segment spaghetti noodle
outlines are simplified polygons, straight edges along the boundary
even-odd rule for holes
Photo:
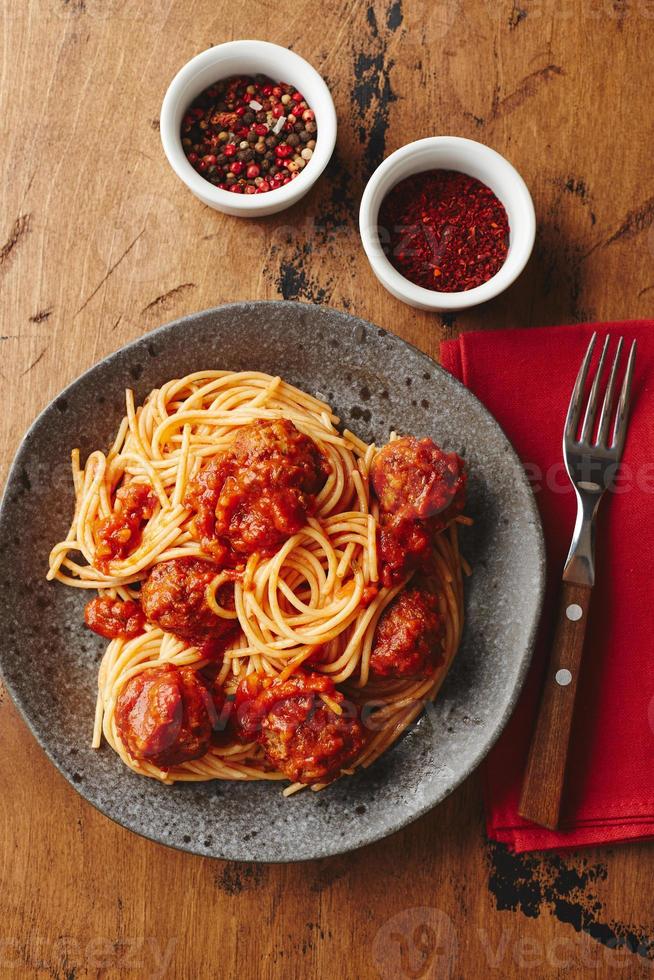
[[[78,449],[71,454],[76,511],[68,534],[51,552],[48,578],[82,589],[97,591],[110,612],[129,602],[129,631],[111,640],[100,665],[93,745],[99,748],[103,737],[132,771],[164,781],[290,779],[288,766],[277,768],[268,742],[228,726],[198,757],[168,765],[156,753],[140,755],[121,727],[121,697],[136,677],[153,678],[152,668],[170,665],[169,677],[205,676],[230,706],[247,678],[256,677],[260,690],[273,691],[293,678],[322,675],[314,696],[337,730],[339,746],[348,736],[343,708],[350,706],[364,735],[350,740],[350,755],[327,777],[291,781],[287,795],[308,782],[317,790],[340,773],[371,765],[402,733],[436,695],[457,650],[463,625],[463,560],[458,551],[457,524],[468,520],[454,507],[429,532],[428,588],[434,620],[439,622],[439,654],[430,669],[413,676],[385,676],[374,672],[377,629],[413,576],[428,574],[409,561],[389,578],[385,567],[384,520],[371,471],[379,450],[338,427],[339,420],[327,404],[278,378],[255,372],[201,371],[162,385],[136,407],[132,391],[126,392],[126,412],[109,452],[93,451],[82,468]],[[279,500],[275,497],[275,546],[247,550],[246,533],[261,541],[265,496],[257,466],[271,465],[269,447],[257,455],[248,439],[253,426],[258,439],[277,426],[274,437],[287,440],[289,423],[295,438],[318,449],[319,481],[306,468],[292,484],[290,455],[268,485],[282,497],[297,523],[279,531]],[[202,607],[201,623],[214,623],[220,651],[205,642],[207,633],[193,634],[171,599],[175,628],[167,629],[164,620],[133,616],[139,602],[148,614],[144,585],[172,566],[195,576],[194,564],[209,569],[194,600],[193,615]],[[242,521],[227,544],[215,535],[217,553],[206,550],[215,542],[202,520],[202,506],[212,519],[229,496],[228,488],[248,486],[230,514]],[[238,470],[220,470],[241,439],[250,468],[245,479]],[[252,500],[258,523],[244,510],[243,500]],[[210,499],[211,478],[219,489]]]

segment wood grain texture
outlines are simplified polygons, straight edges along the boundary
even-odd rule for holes
[[[111,350],[179,315],[238,298],[292,298],[325,303],[363,315],[436,356],[440,339],[461,330],[647,316],[654,300],[654,159],[651,152],[653,10],[645,0],[475,0],[263,1],[255,5],[202,0],[0,0],[1,75],[0,372],[6,402],[0,424],[2,478],[27,424],[64,385]],[[654,847],[647,843],[564,856],[516,858],[484,840],[479,773],[435,811],[387,841],[346,857],[296,866],[230,865],[177,853],[133,836],[98,814],[53,770],[6,696],[0,705],[0,967],[1,976],[97,977],[296,977],[649,976],[654,939],[651,893]],[[410,310],[385,292],[368,268],[356,231],[357,206],[365,180],[384,155],[411,139],[434,133],[454,133],[482,140],[508,156],[526,178],[535,200],[539,228],[534,256],[520,281],[496,301],[454,319]],[[339,118],[337,153],[322,180],[294,210],[253,224],[219,215],[195,201],[168,168],[159,143],[158,111],[168,81],[189,57],[213,43],[255,35],[293,47],[321,70],[332,88]]]
[[[563,793],[568,750],[571,735],[577,687],[580,672],[591,597],[591,587],[565,581],[562,585],[553,644],[546,670],[535,729],[532,737],[519,807],[520,816],[553,830],[558,828]],[[560,678],[560,671],[567,676]]]

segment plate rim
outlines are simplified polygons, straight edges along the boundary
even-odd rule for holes
[[[143,347],[150,339],[173,332],[179,325],[220,312],[255,306],[287,309],[291,307],[338,316],[353,326],[363,324],[365,330],[373,330],[389,336],[424,359],[432,369],[462,390],[500,434],[516,468],[518,488],[525,492],[529,523],[534,528],[538,580],[533,589],[536,601],[535,612],[524,651],[517,667],[514,685],[503,710],[494,721],[492,732],[472,757],[466,767],[458,773],[445,789],[407,814],[399,814],[396,820],[350,844],[321,847],[312,854],[287,857],[282,860],[266,857],[241,858],[208,853],[191,843],[182,845],[162,838],[108,812],[104,805],[85,793],[84,786],[71,779],[38,730],[21,695],[7,678],[3,669],[5,644],[0,641],[0,677],[19,715],[46,756],[69,786],[105,817],[120,827],[155,843],[204,858],[262,864],[283,864],[317,860],[352,852],[385,839],[422,817],[445,800],[474,772],[492,750],[505,728],[521,695],[532,658],[542,614],[546,585],[547,559],[541,518],[533,491],[519,456],[500,423],[479,398],[458,379],[427,353],[392,331],[361,317],[327,305],[297,301],[256,299],[233,301],[185,314],[142,334],[106,355],[83,371],[52,397],[30,424],[19,442],[7,474],[0,501],[0,537],[5,531],[7,500],[28,450],[33,434],[58,401],[91,376],[131,350]]]

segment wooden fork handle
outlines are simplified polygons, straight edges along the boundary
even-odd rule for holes
[[[535,730],[532,739],[519,807],[519,812],[522,817],[553,830],[558,826],[577,685],[581,664],[591,593],[591,586],[563,582],[559,614]]]

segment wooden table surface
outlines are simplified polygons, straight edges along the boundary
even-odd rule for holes
[[[461,330],[647,316],[654,298],[654,165],[651,145],[654,6],[649,0],[463,0],[372,2],[269,0],[254,4],[213,0],[0,0],[2,166],[0,228],[0,370],[6,402],[0,421],[2,476],[29,422],[65,384],[118,346],[179,315],[232,300],[281,298],[328,304],[373,320],[436,356],[440,340]],[[515,857],[485,839],[479,775],[475,774],[441,806],[394,837],[348,856],[293,866],[236,865],[182,854],[139,838],[97,814],[53,769],[0,688],[0,970],[2,976],[307,977],[649,976],[654,955],[653,844],[603,848],[572,855]],[[440,132],[480,139],[505,154],[523,174],[534,196],[539,230],[533,258],[519,282],[497,301],[454,318],[423,314],[396,302],[374,279],[360,246],[356,218],[362,185],[385,155],[411,139]],[[167,83],[188,58],[214,43],[250,35],[265,38],[298,50],[326,77],[334,96],[340,125],[336,155],[318,186],[293,210],[255,224],[220,215],[196,201],[169,169],[160,146],[158,112]]]

